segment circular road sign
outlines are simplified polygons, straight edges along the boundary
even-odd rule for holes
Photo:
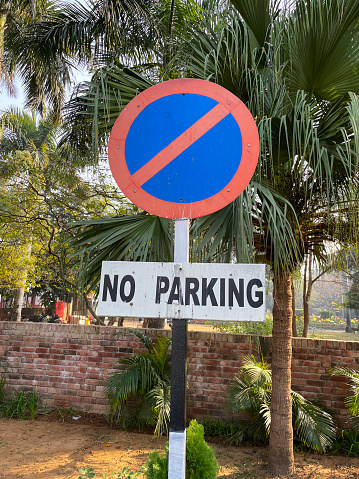
[[[114,125],[109,140],[109,160],[112,173],[122,192],[135,204],[149,213],[168,218],[193,218],[203,216],[219,210],[234,200],[245,189],[253,174],[258,160],[259,148],[258,132],[254,120],[249,111],[237,97],[222,87],[211,82],[195,79],[176,79],[154,85],[137,96],[124,108]]]

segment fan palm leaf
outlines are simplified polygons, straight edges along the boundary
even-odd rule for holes
[[[334,0],[324,3],[319,0],[301,0],[296,2],[296,7],[288,23],[286,44],[285,48],[287,53],[289,62],[285,73],[288,79],[288,86],[291,92],[302,90],[320,101],[332,101],[339,97],[347,95],[348,91],[358,92],[359,86],[359,79],[354,72],[358,69],[359,54],[359,43],[358,39],[359,31],[358,19],[359,15],[359,3],[355,0]]]
[[[254,430],[258,433],[265,431],[267,436],[269,434],[271,419],[271,414],[270,410],[272,387],[272,376],[268,364],[261,362],[256,362],[253,357],[247,357],[243,365],[240,369],[240,375],[235,377],[230,386],[228,394],[229,400],[229,405],[232,411],[236,413],[247,412],[252,418],[254,422]],[[335,438],[336,434],[336,428],[331,415],[323,409],[307,400],[297,392],[291,391],[293,418],[293,428],[296,435],[302,443],[315,450],[323,452],[329,447]]]
[[[120,112],[136,95],[150,87],[153,83],[133,70],[124,67],[117,61],[113,61],[107,66],[95,73],[91,82],[81,83],[75,91],[64,112],[64,127],[67,131],[61,143],[67,144],[81,152],[92,151],[96,159],[103,152],[103,148],[106,147],[110,132]]]
[[[346,378],[349,386],[349,390],[351,393],[351,395],[345,398],[345,404],[348,410],[352,417],[352,422],[355,428],[359,429],[359,375],[358,371],[351,369],[343,367],[335,367],[330,370],[330,376],[342,376]]]

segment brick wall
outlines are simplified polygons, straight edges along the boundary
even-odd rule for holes
[[[123,328],[33,323],[22,323],[0,322],[0,359],[6,359],[11,367],[7,384],[9,389],[36,386],[49,406],[72,406],[87,412],[104,413],[107,407],[102,381],[111,371],[118,358],[141,350],[141,344],[137,339],[130,336],[113,336],[114,332],[123,330]],[[226,389],[230,381],[237,372],[245,356],[249,355],[253,347],[250,336],[203,332],[189,332],[188,343],[188,382],[187,417],[200,419],[205,416],[224,418],[231,416],[226,409]],[[334,366],[347,366],[359,369],[359,342],[345,342],[298,338],[293,340],[292,387],[309,399],[319,398],[345,422],[347,418],[344,403],[347,388],[343,378],[330,378],[327,371]],[[157,334],[170,336],[172,331],[154,330],[147,330],[146,334],[153,336]]]

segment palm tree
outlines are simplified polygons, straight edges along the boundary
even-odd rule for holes
[[[291,208],[286,217],[296,243],[285,264],[277,243],[288,240],[280,229],[269,231],[267,219],[262,210],[266,203],[260,192],[256,197],[262,216],[255,214],[254,221],[260,219],[266,234],[260,236],[259,224],[253,238],[257,253],[272,266],[274,287],[273,330],[273,391],[271,405],[270,460],[269,467],[272,472],[288,474],[294,468],[291,441],[290,374],[291,346],[291,272],[302,263],[306,254],[312,253],[320,259],[325,241],[332,241],[340,236],[337,225],[340,210],[348,207],[351,183],[356,181],[355,172],[356,159],[348,140],[356,129],[358,80],[353,78],[353,68],[359,63],[357,22],[359,11],[357,2],[319,2],[299,1],[291,3],[292,11],[279,13],[276,3],[232,1],[245,23],[235,13],[230,24],[219,31],[215,29],[209,38],[199,32],[189,46],[186,66],[196,77],[213,79],[235,93],[247,103],[257,121],[261,142],[260,165],[257,180],[290,204]],[[238,239],[231,233],[232,226],[223,233],[224,244],[229,247]],[[199,226],[207,221],[206,226],[212,227],[215,216],[219,219],[220,213],[207,220],[198,220]],[[271,215],[278,209],[278,203],[270,206]],[[267,5],[264,11],[259,9],[259,3]],[[349,51],[344,47],[351,37]],[[241,221],[233,214],[233,222]]]
[[[203,258],[221,261],[235,259],[240,262],[264,261],[272,267],[274,288],[272,364],[272,387],[269,468],[275,474],[292,474],[294,465],[291,397],[290,388],[292,296],[291,289],[291,273],[303,263],[306,254],[311,253],[320,258],[325,242],[340,238],[339,218],[342,210],[349,214],[353,188],[356,184],[356,167],[359,139],[356,127],[359,113],[359,80],[355,72],[359,62],[358,22],[359,6],[355,0],[331,0],[326,2],[304,0],[290,1],[290,8],[281,7],[279,2],[267,0],[233,0],[234,9],[217,12],[204,22],[201,29],[193,28],[192,37],[173,60],[171,68],[193,77],[212,80],[225,87],[244,101],[256,120],[260,137],[261,150],[258,168],[248,188],[231,205],[216,213],[193,222],[192,232],[197,238],[193,259],[200,250]],[[125,68],[115,60],[96,74],[92,82],[80,88],[68,106],[68,123],[75,125],[68,138],[81,150],[95,145],[95,151],[100,151],[106,143],[110,129],[122,108],[137,94],[157,80],[153,75],[144,75],[133,69]],[[99,225],[90,225],[82,244],[87,248],[92,234],[94,239],[92,246],[97,256],[109,248],[116,235],[101,234]],[[130,244],[124,241],[125,248],[118,252],[117,259],[131,251],[135,257],[142,247],[141,240]],[[110,220],[113,228],[124,225],[124,217]],[[97,259],[93,258],[90,267],[95,268]]]
[[[236,413],[246,412],[249,416],[249,426],[255,439],[266,439],[270,433],[271,417],[272,375],[268,364],[262,361],[258,362],[252,357],[246,357],[238,375],[234,378],[229,387],[229,404],[232,411]],[[335,438],[336,428],[332,417],[328,412],[306,400],[298,393],[291,391],[292,403],[293,428],[297,437],[302,443],[319,452],[325,452]]]
[[[0,83],[13,95],[17,92],[14,83],[15,78],[19,78],[23,84],[26,107],[35,111],[44,112],[45,105],[49,104],[53,111],[58,114],[65,98],[65,88],[70,82],[71,61],[69,57],[56,52],[50,55],[44,44],[36,41],[35,23],[48,20],[60,12],[55,1],[49,0],[44,1],[30,0],[0,0]]]

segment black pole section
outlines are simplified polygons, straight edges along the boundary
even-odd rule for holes
[[[186,427],[186,384],[187,362],[187,319],[174,319],[172,322],[172,344],[171,367],[171,394],[170,417],[170,431],[175,432],[184,431]]]

